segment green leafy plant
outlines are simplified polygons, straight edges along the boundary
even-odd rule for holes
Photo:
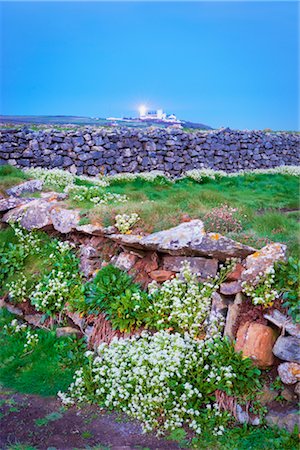
[[[299,301],[300,293],[299,286],[300,264],[300,260],[289,256],[288,262],[278,262],[275,267],[275,281],[276,289],[282,294],[282,298],[284,301],[283,306],[288,308],[288,313],[292,318],[295,322],[300,323],[300,316]]]
[[[132,278],[125,272],[111,265],[107,265],[98,272],[94,279],[85,285],[85,300],[78,303],[71,301],[71,306],[81,312],[87,312],[96,314],[100,312],[104,313],[107,319],[111,321],[113,328],[123,331],[128,331],[141,326],[145,321],[150,303],[146,292],[142,291],[138,284],[132,282]]]

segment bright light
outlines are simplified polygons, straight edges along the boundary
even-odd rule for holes
[[[139,112],[140,116],[145,116],[147,112],[147,107],[145,105],[141,105],[140,107],[139,105]]]

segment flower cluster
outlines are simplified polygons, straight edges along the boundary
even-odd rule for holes
[[[300,176],[300,166],[279,166],[274,168],[264,169],[243,170],[229,173],[221,170],[214,170],[209,168],[197,169],[193,169],[188,171],[184,174],[183,178],[189,178],[195,181],[200,183],[206,180],[210,179],[214,180],[223,177],[227,177],[231,178],[234,177],[247,175],[274,174],[279,174],[295,176]]]
[[[200,183],[207,179],[210,179],[214,180],[218,178],[223,177],[227,175],[225,171],[218,171],[208,168],[204,168],[202,169],[193,169],[186,172],[185,173],[184,177],[189,178],[199,183]]]
[[[21,340],[23,338],[25,339],[24,346],[24,351],[29,349],[35,347],[39,341],[39,339],[38,334],[30,329],[27,324],[24,323],[20,324],[17,319],[13,319],[10,324],[7,325],[7,324],[3,327],[5,332],[9,335],[16,335],[20,336]]]
[[[242,225],[240,220],[237,216],[239,209],[231,207],[224,203],[222,206],[211,209],[204,217],[204,221],[206,230],[215,232],[224,233],[234,232],[236,233],[242,231]]]
[[[63,189],[67,186],[73,184],[74,180],[74,175],[67,171],[60,169],[52,169],[34,168],[26,169],[26,173],[30,176],[36,179],[42,180],[46,186],[49,186],[53,188],[59,189]]]
[[[210,310],[213,293],[225,278],[228,271],[232,269],[234,262],[225,267],[222,267],[220,273],[213,279],[200,283],[196,275],[191,272],[190,265],[185,261],[182,266],[181,272],[175,278],[165,281],[160,287],[156,282],[152,282],[149,286],[149,291],[151,298],[152,304],[150,308],[152,315],[150,324],[158,329],[173,328],[178,331],[187,332],[196,338],[204,330],[204,326]]]
[[[128,172],[118,173],[113,175],[109,175],[104,178],[106,179],[113,182],[119,182],[134,181],[138,179],[139,179],[150,182],[156,181],[159,179],[164,179],[164,178],[171,182],[172,180],[165,172],[157,170],[152,170],[154,171],[135,173]]]
[[[274,302],[279,296],[279,292],[273,288],[275,281],[275,271],[273,267],[269,267],[264,273],[260,272],[253,280],[249,281],[244,281],[242,284],[243,291],[247,296],[251,298],[253,305],[263,305],[264,307],[268,307],[272,306]]]
[[[51,311],[53,312],[61,310],[65,303],[70,293],[70,290],[66,279],[69,274],[62,271],[58,271],[54,269],[51,272],[44,276],[40,282],[36,286],[33,292],[32,292],[30,300],[37,310],[38,311],[47,312]]]
[[[145,432],[156,428],[159,433],[178,428],[185,424],[189,425],[196,433],[200,434],[207,418],[207,410],[211,411],[215,418],[215,433],[219,434],[224,431],[222,427],[228,420],[228,413],[222,414],[212,400],[217,389],[221,389],[230,394],[234,388],[236,393],[245,394],[257,383],[258,370],[254,368],[251,361],[236,354],[229,341],[211,340],[196,340],[187,334],[182,335],[178,333],[171,334],[166,331],[160,331],[152,335],[144,331],[141,336],[127,339],[114,339],[110,345],[103,343],[98,347],[98,354],[94,359],[92,351],[87,353],[87,363],[77,371],[67,393],[58,393],[64,404],[90,401],[98,403],[102,408],[118,409],[141,421]],[[228,352],[233,360],[227,362]]]
[[[115,226],[119,231],[120,233],[124,234],[128,233],[131,228],[140,220],[140,218],[137,213],[133,213],[128,215],[126,214],[122,214],[116,215],[115,220]]]
[[[5,285],[8,291],[10,299],[17,303],[24,302],[28,299],[29,295],[28,282],[29,281],[27,277],[22,273],[17,279],[16,281],[12,281],[8,283]]]
[[[81,202],[85,201],[89,201],[95,205],[103,205],[107,204],[111,202],[127,202],[127,196],[125,195],[118,194],[105,191],[104,187],[100,185],[94,186],[88,186],[70,185],[65,188],[65,193],[69,194],[73,199],[73,200]]]
[[[13,229],[18,243],[26,254],[39,253],[41,249],[41,240],[39,235],[38,232],[34,231],[29,231],[22,227],[19,223],[20,222],[9,222],[10,225]]]

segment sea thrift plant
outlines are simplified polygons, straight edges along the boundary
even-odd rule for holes
[[[58,393],[65,404],[88,401],[99,404],[103,408],[120,410],[141,421],[145,432],[156,429],[159,434],[187,425],[199,435],[202,431],[202,427],[207,417],[206,410],[210,410],[214,417],[214,432],[223,431],[228,421],[228,413],[221,413],[214,401],[214,391],[220,389],[230,394],[247,396],[257,388],[259,371],[253,366],[251,361],[236,353],[228,341],[212,340],[203,341],[194,339],[187,334],[181,335],[177,333],[171,334],[166,331],[160,331],[152,335],[144,331],[141,336],[128,339],[114,339],[110,345],[104,343],[100,345],[95,358],[92,352],[87,352],[87,363],[76,372],[74,379],[67,393]]]
[[[220,273],[213,279],[203,282],[199,282],[196,274],[192,274],[189,263],[184,262],[180,273],[175,278],[166,281],[160,286],[154,281],[148,286],[152,304],[149,308],[151,313],[149,316],[150,325],[158,329],[173,328],[178,331],[187,332],[193,336],[197,336],[204,331],[204,325],[210,311],[212,295],[218,287],[225,279],[227,274],[233,267],[235,263],[234,261],[221,268]]]
[[[239,212],[237,208],[231,207],[224,203],[222,206],[211,209],[204,217],[204,221],[206,230],[215,232],[224,233],[234,232],[236,233],[242,231],[242,225],[240,220],[238,216]]]
[[[251,300],[254,305],[263,305],[264,307],[268,307],[272,306],[274,302],[279,296],[279,292],[274,288],[275,276],[275,271],[273,267],[271,267],[264,272],[260,272],[253,280],[249,281],[244,281],[242,284],[243,291]]]
[[[140,220],[140,218],[137,213],[133,213],[131,214],[122,214],[116,215],[115,220],[115,226],[119,231],[120,233],[124,234],[128,233],[133,226]]]

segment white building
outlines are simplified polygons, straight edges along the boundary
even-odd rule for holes
[[[163,110],[163,109],[152,110],[148,110],[145,106],[141,106],[139,109],[139,116],[140,120],[159,120],[169,122],[181,123],[180,122],[174,114],[167,115]]]

